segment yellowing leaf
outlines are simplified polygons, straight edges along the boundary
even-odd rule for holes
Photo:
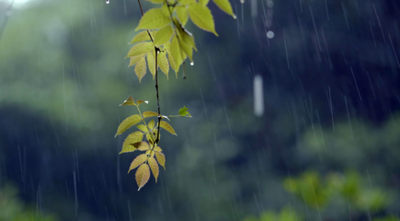
[[[168,80],[169,65],[168,60],[166,56],[166,52],[160,52],[157,56],[158,61],[158,65],[160,68],[164,73],[167,77]]]
[[[129,51],[126,57],[131,57],[144,54],[151,51],[153,48],[153,43],[151,42],[140,42],[142,43],[135,44]]]
[[[148,126],[150,129],[151,130],[154,128],[155,124],[154,120],[151,120],[148,124]]]
[[[155,55],[155,50],[150,52],[147,55],[147,59],[148,67],[152,75],[153,75],[153,80],[155,76],[155,71],[156,69],[155,64],[155,60],[154,53]]]
[[[158,46],[162,45],[170,41],[171,37],[173,33],[173,29],[172,29],[171,25],[168,25],[158,31],[155,36],[154,43],[157,47]]]
[[[142,124],[138,124],[140,125],[136,125],[137,128],[142,131],[146,133],[148,132],[148,130],[146,126]]]
[[[148,101],[138,100],[137,103],[137,105],[139,105],[143,103],[149,104],[148,103]]]
[[[180,22],[183,26],[187,23],[188,19],[188,15],[187,8],[184,6],[177,6],[176,9],[177,16]]]
[[[235,19],[236,19],[236,15],[234,14],[230,3],[229,0],[213,0],[213,1],[221,10],[230,15]]]
[[[164,167],[165,170],[165,163],[166,161],[165,156],[164,154],[159,152],[155,152],[155,155],[157,160],[160,165]]]
[[[132,96],[129,96],[123,103],[118,106],[122,106],[131,105],[136,105],[134,100]]]
[[[148,165],[146,164],[142,164],[138,169],[136,172],[135,176],[138,187],[138,191],[147,183],[150,177],[150,170]]]
[[[153,157],[150,157],[148,160],[148,162],[154,177],[156,182],[157,182],[157,180],[159,173],[159,169],[158,165],[156,161]]]
[[[151,40],[149,35],[147,31],[143,31],[139,33],[131,40],[132,41],[128,44],[131,44],[144,41],[149,41]]]
[[[146,151],[146,155],[149,157],[154,157],[154,153],[156,153],[150,149]]]
[[[143,133],[139,131],[136,131],[128,135],[126,139],[124,140],[123,144],[121,154],[122,152],[122,151],[127,152],[132,152],[136,150],[136,149],[132,144],[139,142],[141,142],[143,139]]]
[[[147,111],[143,112],[143,117],[146,118],[157,116],[158,116],[158,113],[151,111]]]
[[[136,64],[135,69],[135,73],[137,76],[139,80],[140,83],[141,81],[141,79],[145,76],[146,72],[146,64],[145,57],[144,57]]]
[[[138,143],[133,143],[132,146],[134,146],[137,150],[144,151],[149,149],[150,147],[147,142],[136,142]]]
[[[206,6],[208,4],[209,0],[199,0],[199,2],[202,6]]]
[[[136,114],[125,119],[119,126],[117,130],[117,132],[115,136],[116,138],[116,136],[121,134],[129,128],[134,125],[140,122],[141,120],[141,119],[140,115]]]
[[[142,155],[138,155],[132,162],[128,171],[128,173],[132,170],[134,169],[143,163],[147,160],[147,155],[145,154],[140,154]]]
[[[218,36],[218,35],[215,30],[215,27],[213,17],[208,7],[204,7],[201,3],[196,3],[189,5],[189,6],[188,10],[190,18],[193,22],[195,25],[204,30],[207,31],[211,32]]]
[[[140,62],[141,57],[142,59],[145,54],[140,54],[142,55],[138,55],[136,56],[130,57],[130,62],[128,67],[135,65],[139,60]]]
[[[140,20],[138,27],[134,30],[147,29],[157,29],[161,28],[165,26],[169,23],[171,22],[170,17],[164,14],[161,8],[156,8],[148,10],[145,14],[144,14]]]
[[[159,146],[155,146],[154,151],[161,152],[162,150]]]
[[[148,1],[155,4],[160,4],[164,2],[166,0],[146,0]]]
[[[175,131],[172,126],[168,123],[164,121],[161,121],[160,126],[162,128],[166,130],[170,133],[174,135],[177,135]]]

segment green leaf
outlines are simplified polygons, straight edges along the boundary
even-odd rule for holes
[[[197,49],[195,45],[195,41],[193,36],[190,32],[183,28],[181,32],[180,33],[183,41],[188,45],[189,45],[194,48],[195,51],[197,51]]]
[[[202,6],[206,6],[208,4],[209,0],[199,0],[199,2]]]
[[[166,162],[165,155],[163,153],[159,152],[155,152],[155,155],[158,162],[162,167],[163,165],[164,171],[165,169],[165,160]]]
[[[135,73],[137,76],[139,80],[140,83],[141,81],[141,79],[145,76],[146,72],[146,64],[145,57],[144,57],[136,64],[135,69]]]
[[[151,40],[149,35],[147,31],[143,31],[139,33],[135,36],[134,37],[129,44],[137,43],[140,42],[145,41],[149,41]]]
[[[115,136],[116,138],[116,136],[121,134],[129,128],[134,125],[138,123],[142,120],[140,116],[141,115],[135,114],[125,119],[119,126],[117,130],[117,132]]]
[[[132,96],[129,96],[123,103],[118,106],[134,105],[136,106],[135,102]]]
[[[165,0],[146,0],[148,1],[155,4],[161,4],[165,2]]]
[[[151,42],[143,42],[135,45],[130,49],[126,57],[131,57],[135,56],[142,55],[152,50],[153,46],[153,43]]]
[[[158,113],[151,111],[146,111],[143,113],[143,117],[146,118],[157,116],[158,116]]]
[[[170,52],[168,52],[168,57],[169,63],[171,67],[175,72],[176,73],[176,77],[178,77],[179,66],[177,66]]]
[[[125,153],[132,152],[136,150],[138,150],[143,151],[149,149],[149,145],[145,142],[135,142],[137,143],[133,143],[129,145],[123,146],[123,148],[121,152],[119,154]]]
[[[164,121],[161,121],[160,126],[162,128],[166,130],[173,135],[177,135],[175,131],[172,126],[168,123]]]
[[[192,61],[193,61],[192,54],[193,56],[193,52],[192,47],[184,43],[185,42],[181,39],[183,38],[180,38],[179,43],[180,47],[186,56],[187,55],[190,59]]]
[[[143,124],[138,124],[140,125],[136,125],[137,128],[142,131],[146,133],[149,132],[147,127]]]
[[[182,62],[183,62],[181,49],[179,45],[178,38],[175,36],[177,35],[173,35],[171,42],[169,51],[171,56],[172,56],[173,60],[175,64],[175,66],[177,70],[175,70],[174,66],[171,65],[173,69],[177,72],[178,72],[180,66]]]
[[[169,23],[171,22],[170,17],[164,14],[161,8],[153,8],[155,9],[151,9],[144,14],[140,20],[138,27],[134,30],[147,29],[159,29],[165,26]]]
[[[182,116],[186,116],[187,115],[191,116],[188,111],[188,107],[187,109],[185,106],[179,110],[179,115]]]
[[[133,151],[137,148],[135,148],[131,145],[138,142],[141,142],[143,139],[143,133],[139,131],[135,131],[127,136],[127,137],[124,141],[122,148],[122,150],[127,150],[125,151],[131,150]]]
[[[165,16],[170,17],[170,10],[167,4],[165,3],[164,3],[161,8],[162,12]]]
[[[206,31],[207,31],[214,33],[217,37],[218,35],[215,30],[215,27],[213,17],[208,7],[204,7],[201,3],[190,4],[188,10],[190,18],[196,26]]]
[[[177,16],[180,22],[183,26],[187,23],[188,19],[188,12],[186,7],[184,6],[177,6],[176,9]]]
[[[183,5],[188,5],[196,2],[196,0],[180,0],[177,2]]]
[[[236,19],[236,15],[234,14],[230,3],[229,0],[213,0],[213,1],[221,10],[230,15],[235,19]]]
[[[168,60],[166,56],[166,52],[165,51],[163,52],[158,53],[157,57],[158,65],[160,68],[164,73],[167,77],[168,80],[169,65]]]
[[[142,55],[138,55],[136,56],[130,57],[130,62],[128,67],[135,65],[139,60],[140,62],[140,59],[144,57],[145,54],[140,54]]]
[[[163,28],[159,30],[155,36],[154,43],[157,47],[161,45],[163,45],[168,42],[169,42],[171,38],[173,33],[173,30],[171,26],[172,25],[168,25]]]
[[[139,105],[143,103],[149,104],[148,103],[148,101],[138,100],[137,101],[137,105]]]
[[[154,54],[155,56],[155,51],[155,50],[148,53],[147,54],[147,60],[148,68],[153,76],[153,80],[155,77],[155,69],[156,71],[155,63],[155,59]]]

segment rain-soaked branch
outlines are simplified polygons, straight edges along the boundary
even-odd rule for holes
[[[10,3],[10,4],[6,10],[3,23],[1,24],[0,29],[0,39],[1,39],[6,26],[8,21],[9,17],[11,14],[12,7],[14,3],[14,0]]]

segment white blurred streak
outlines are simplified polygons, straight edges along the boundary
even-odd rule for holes
[[[263,80],[261,75],[256,75],[254,78],[254,83],[253,87],[254,91],[254,114],[259,117],[261,117],[264,113],[264,106],[263,87]]]
[[[251,0],[250,5],[251,3],[251,14],[252,18],[256,18],[257,16],[257,1],[259,0]]]

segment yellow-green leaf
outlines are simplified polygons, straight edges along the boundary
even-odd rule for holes
[[[178,2],[183,5],[188,5],[196,2],[196,0],[179,0]]]
[[[143,163],[147,160],[147,155],[145,154],[140,154],[142,155],[138,155],[131,163],[130,168],[129,167],[128,173],[132,170],[134,169]]]
[[[138,142],[131,144],[131,145],[138,150],[143,151],[148,150],[150,147],[148,143],[146,142]]]
[[[158,113],[151,111],[147,111],[143,112],[143,117],[146,118],[157,116],[158,116]]]
[[[138,27],[134,30],[147,29],[159,29],[165,26],[171,22],[170,17],[164,14],[161,8],[156,8],[148,10],[145,14],[144,14],[140,20]]]
[[[158,31],[155,36],[154,43],[157,47],[158,46],[162,45],[170,41],[171,37],[173,33],[173,29],[172,29],[171,25],[168,25]]]
[[[152,120],[148,123],[148,128],[149,126],[150,130],[154,130],[153,129],[155,125],[155,124],[154,120]]]
[[[183,26],[187,23],[188,19],[188,15],[187,8],[184,6],[177,6],[176,9],[177,16],[180,22]]]
[[[199,2],[202,6],[206,6],[208,4],[209,0],[199,0]]]
[[[153,43],[151,42],[140,42],[142,43],[135,44],[129,51],[126,57],[131,57],[146,54],[144,53],[150,52],[153,48]]]
[[[166,130],[170,133],[174,135],[177,135],[175,131],[172,126],[168,123],[164,121],[161,121],[160,126],[162,128]]]
[[[194,37],[193,37],[192,33],[188,32],[187,30],[183,28],[183,31],[181,32],[180,33],[183,41],[188,45],[189,45],[194,48],[195,51],[197,51],[197,49],[195,43]]]
[[[177,70],[175,70],[174,66],[171,65],[173,69],[177,72],[178,72],[180,66],[182,62],[183,62],[181,49],[179,45],[178,39],[176,35],[173,35],[170,46],[169,51],[170,55],[171,55],[175,64]],[[171,61],[170,62],[171,64]]]
[[[142,124],[138,124],[140,125],[136,125],[137,128],[142,131],[146,133],[148,132],[148,130],[146,126]]]
[[[164,3],[161,8],[162,12],[165,16],[170,17],[170,10],[167,4],[165,3]]]
[[[148,165],[146,164],[142,164],[138,169],[136,172],[135,176],[138,187],[138,191],[147,183],[150,177],[150,170]]]
[[[190,113],[188,112],[188,108],[186,108],[185,106],[179,110],[179,114],[180,116],[184,116],[189,115],[191,117]]]
[[[140,54],[142,55],[139,55],[131,57],[130,58],[129,66],[128,67],[135,65],[139,60],[140,62],[140,59],[144,57],[145,54]]]
[[[159,152],[155,152],[155,155],[158,162],[162,167],[163,165],[164,171],[165,169],[165,161],[166,163],[165,155],[163,153]]]
[[[116,136],[121,134],[129,128],[134,125],[140,122],[141,120],[141,119],[140,115],[136,114],[125,119],[119,126],[117,130],[117,132],[115,136],[116,138]]]
[[[151,145],[153,145],[154,144],[152,139],[154,139],[154,142],[156,140],[156,136],[152,133],[153,134],[147,133],[146,134],[146,138],[150,144]]]
[[[201,3],[196,3],[189,5],[189,6],[188,10],[190,18],[196,26],[206,31],[207,31],[214,33],[217,37],[218,35],[215,30],[215,27],[213,17],[208,7],[204,7]]]
[[[181,37],[179,43],[181,49],[184,53],[184,54],[188,56],[191,61],[193,61],[193,57],[192,59],[193,52],[192,47],[184,43],[184,42]]]
[[[136,148],[133,146],[131,145],[138,142],[141,142],[143,139],[143,133],[139,131],[135,131],[127,136],[123,143],[122,150],[125,150],[127,152],[131,152],[135,151]]]
[[[150,158],[150,157],[154,157],[155,152],[150,149],[146,151],[146,155]]]
[[[236,19],[236,15],[234,14],[230,3],[229,0],[213,0],[213,1],[221,10],[230,15],[235,19]]]
[[[160,68],[164,73],[167,77],[168,80],[169,65],[168,60],[166,56],[166,52],[161,52],[159,53],[158,53],[157,57],[158,65]]]
[[[149,104],[148,103],[148,101],[138,100],[137,103],[137,105],[139,105],[143,103]]]
[[[155,146],[154,151],[161,152],[162,150],[159,146]]]
[[[156,71],[155,63],[155,59],[154,54],[155,56],[155,51],[155,50],[148,53],[147,54],[147,59],[148,67],[150,71],[153,76],[153,80],[155,76],[155,69]]]
[[[175,71],[176,75],[177,78],[178,76],[179,66],[177,65],[176,64],[170,52],[168,52],[168,57],[169,63],[174,71]]]
[[[128,44],[131,44],[144,41],[149,41],[151,40],[149,35],[147,31],[143,31],[139,33],[131,40],[132,41]]]
[[[153,157],[150,157],[148,160],[148,162],[154,177],[156,182],[157,182],[157,180],[159,173],[159,169],[158,165],[156,161]]]
[[[137,76],[139,80],[140,83],[141,81],[141,79],[145,76],[146,72],[146,64],[145,57],[144,57],[136,64],[135,69],[135,73]]]
[[[123,103],[118,106],[122,106],[131,105],[136,105],[134,100],[132,96],[129,96]]]
[[[148,1],[155,4],[159,4],[164,3],[165,0],[146,0]]]

